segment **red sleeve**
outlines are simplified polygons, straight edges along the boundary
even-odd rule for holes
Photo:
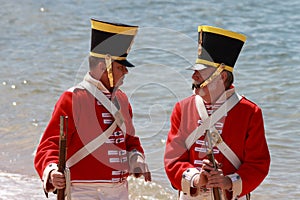
[[[126,137],[126,147],[128,152],[129,152],[135,149],[144,155],[144,151],[140,142],[140,141],[139,137],[135,135],[135,129],[132,122],[132,115],[133,117],[131,105],[128,102],[128,107],[130,119],[129,120],[131,121],[129,126],[126,127],[127,132]]]
[[[264,128],[264,124],[262,114],[262,112],[260,108],[256,106],[253,114],[249,123],[249,127],[247,137],[245,141],[244,156],[243,162],[237,172],[242,179],[242,184],[243,184],[241,197],[242,196],[254,190],[264,179],[267,175],[269,170],[270,162],[270,156],[265,136]]]
[[[68,116],[69,118],[68,122],[73,122],[72,105],[72,92],[64,92],[56,104],[52,116],[42,136],[39,144],[37,148],[36,154],[34,160],[34,165],[36,170],[41,178],[42,178],[44,170],[50,163],[58,163],[59,145],[59,140],[60,128],[59,124],[61,115]]]
[[[180,130],[181,118],[181,110],[180,105],[181,104],[177,103],[176,104],[171,115],[171,127],[169,132],[168,135],[164,157],[164,161],[165,169],[167,175],[173,187],[174,187],[179,190],[181,190],[181,183],[182,175],[185,170],[189,168],[193,168],[194,167],[189,161],[189,154],[186,148],[185,143],[185,139],[182,134]]]

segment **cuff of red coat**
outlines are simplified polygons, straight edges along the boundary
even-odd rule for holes
[[[50,163],[44,170],[42,178],[43,184],[43,186],[45,193],[53,192],[55,189],[51,183],[49,181],[50,172],[54,170],[57,170],[58,168],[57,164],[55,163]]]
[[[196,168],[189,168],[183,172],[181,181],[181,185],[182,191],[185,195],[192,196],[197,196],[199,192],[197,187],[196,189],[193,184],[193,181],[196,176],[200,174],[200,171]]]
[[[141,171],[142,169],[142,173],[144,173],[149,172],[148,165],[146,164],[144,155],[140,152],[135,149],[128,153],[128,158],[130,169],[130,173],[134,173],[134,172],[136,168],[140,168]]]
[[[135,149],[131,151],[128,153],[128,159],[130,163],[131,158],[134,156],[141,156],[144,161],[145,159],[145,158],[143,154]]]
[[[242,180],[240,176],[238,175],[240,174],[235,173],[233,174],[227,175],[227,177],[229,177],[231,179],[232,183],[232,187],[231,191],[233,192],[233,199],[238,198],[239,194],[240,195],[242,191]]]

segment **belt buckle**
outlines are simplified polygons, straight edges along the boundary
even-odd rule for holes
[[[217,145],[223,142],[222,138],[218,132],[215,131],[211,133],[212,138],[214,143],[216,144],[214,145]]]

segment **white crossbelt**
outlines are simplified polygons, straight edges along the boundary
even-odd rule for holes
[[[84,146],[69,158],[66,162],[67,167],[69,168],[73,166],[88,155],[93,152],[103,144],[104,144],[117,127],[118,126],[120,127],[122,131],[126,134],[126,129],[122,115],[119,110],[117,110],[116,106],[96,87],[92,84],[86,81],[82,81],[79,85],[86,89],[100,102],[101,102],[104,107],[114,116],[115,120],[110,126],[109,128],[105,130],[102,134],[97,137]]]
[[[201,125],[196,128],[187,138],[185,142],[187,148],[190,149],[192,145],[196,142],[196,140],[202,136],[207,129],[212,129],[213,131],[212,135],[213,145],[218,147],[218,148],[227,159],[234,165],[236,169],[238,169],[241,163],[239,159],[236,155],[230,148],[222,139],[220,135],[216,129],[215,130],[214,124],[218,121],[238,103],[242,97],[235,93],[225,102],[210,116],[208,116],[205,106],[202,99],[199,95],[196,95],[195,98],[197,110],[200,116],[203,121]]]
[[[98,148],[103,144],[105,143],[105,142],[116,128],[117,126],[115,121],[113,124],[100,135],[94,139],[84,146],[69,158],[66,162],[67,167],[69,168],[73,166],[88,155],[95,151]]]
[[[85,80],[78,84],[83,87],[87,90],[100,102],[113,116],[114,117],[117,124],[124,133],[125,135],[126,131],[126,127],[124,123],[123,117],[119,110],[116,107],[98,88],[92,84]]]

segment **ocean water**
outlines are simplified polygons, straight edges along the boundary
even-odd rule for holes
[[[163,169],[163,157],[165,142],[170,124],[169,119],[174,103],[192,94],[190,87],[192,72],[184,69],[193,64],[197,55],[197,25],[211,25],[240,32],[248,36],[235,68],[235,85],[239,92],[258,104],[262,108],[265,122],[266,135],[271,153],[271,166],[269,174],[262,184],[252,194],[253,199],[300,199],[299,173],[300,169],[299,157],[300,133],[299,135],[300,103],[299,93],[300,49],[300,2],[295,0],[278,1],[274,0],[229,1],[176,1],[148,0],[142,1],[90,0],[42,1],[26,0],[10,1],[0,0],[1,5],[0,12],[0,65],[1,69],[0,78],[0,199],[43,199],[44,195],[37,175],[33,167],[33,154],[41,135],[47,124],[56,101],[62,92],[80,81],[87,70],[87,59],[90,41],[90,18],[95,17],[108,21],[139,25],[140,29],[128,58],[137,68],[130,69],[122,89],[128,94],[133,108],[136,130],[145,149],[148,163],[153,176],[153,182],[145,184],[140,180],[130,179],[130,199],[176,199],[177,192],[172,189]],[[53,194],[49,199],[56,199]]]

